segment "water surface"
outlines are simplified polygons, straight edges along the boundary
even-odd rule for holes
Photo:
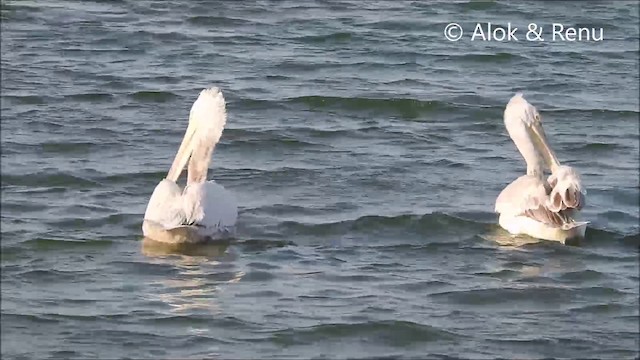
[[[3,1],[2,16],[2,358],[372,358],[634,358],[638,356],[639,137],[638,6],[636,2],[535,3],[459,2],[260,1],[251,3],[190,1]],[[219,85],[227,98],[228,124],[208,174],[237,195],[240,205],[239,238],[231,243],[171,253],[142,241],[141,221],[149,196],[170,165],[186,127],[189,108],[203,87]],[[501,123],[504,105],[517,90],[541,110],[547,135],[561,161],[578,169],[589,194],[584,216],[591,221],[585,242],[578,246],[510,239],[498,226],[493,203],[502,188],[524,172],[524,164]],[[443,27],[454,20],[470,32],[476,22],[562,24],[604,28],[604,42],[549,43],[445,41]]]

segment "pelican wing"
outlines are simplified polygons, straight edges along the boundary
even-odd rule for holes
[[[145,212],[144,220],[152,222],[157,226],[160,226],[165,229],[170,229],[184,224],[185,215],[181,205],[182,192],[180,188],[175,182],[165,179],[163,179],[155,188],[150,199]]]
[[[500,194],[496,201],[495,211],[502,214],[510,214],[514,216],[525,216],[542,223],[556,227],[562,227],[572,222],[566,211],[555,211],[548,207],[549,194],[552,190],[544,180],[534,176],[529,175],[525,175],[520,177],[507,186]]]
[[[582,187],[580,177],[574,169],[568,166],[559,166],[553,170],[547,181],[551,189],[547,206],[554,211],[559,211],[572,209],[581,210],[586,202],[586,191]]]
[[[235,234],[235,225],[237,218],[237,204],[234,196],[222,186],[212,181],[190,184],[182,192],[177,184],[164,178],[155,188],[146,210],[144,220],[146,224],[143,228],[144,235],[167,242],[189,242],[201,236],[214,238],[225,237]]]
[[[512,182],[500,193],[496,201],[495,211],[499,213],[519,214],[530,209],[535,209],[546,203],[548,191],[545,182],[535,176],[527,175],[523,175]]]
[[[232,193],[228,191],[221,185],[213,181],[208,181],[204,183],[194,183],[187,185],[183,194],[182,204],[187,223],[193,225],[200,227],[205,234],[209,235],[217,233],[231,233],[235,231],[235,224],[238,216],[236,200]]]

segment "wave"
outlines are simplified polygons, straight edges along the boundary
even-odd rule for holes
[[[352,138],[366,135],[367,134],[372,134],[384,132],[392,133],[390,131],[381,126],[370,126],[362,125],[364,126],[347,129],[338,129],[334,130],[306,127],[308,128],[296,128],[295,131],[300,134],[315,138],[329,139],[334,138],[345,137]],[[415,136],[429,137],[437,140],[437,135],[428,134],[424,135],[420,134]]]
[[[503,52],[496,52],[498,53],[478,54],[450,55],[446,56],[450,58],[455,58],[458,60],[471,62],[478,63],[507,63],[516,60],[527,60],[527,58],[521,55]]]
[[[30,144],[11,141],[4,141],[2,151],[7,154],[15,154],[34,153],[40,155],[43,153],[49,153],[70,154],[72,153],[85,154],[91,151],[95,151],[101,146],[108,146],[113,144],[111,143],[99,142],[101,143],[80,141],[78,142],[67,142],[47,141],[39,143]],[[100,131],[112,136],[118,133],[113,131],[105,130]]]
[[[443,111],[451,110],[453,106],[447,103],[439,101],[423,101],[415,99],[405,98],[375,98],[353,97],[347,98],[343,97],[323,96],[303,96],[291,98],[287,101],[296,104],[301,104],[313,109],[335,108],[354,111],[362,111],[389,112],[407,118],[416,118],[422,115]]]
[[[561,274],[558,278],[559,280],[566,281],[571,283],[582,282],[586,282],[602,280],[606,277],[606,275],[598,271],[588,269],[586,270],[576,271],[572,271]]]
[[[89,102],[93,103],[96,102],[101,102],[110,101],[114,98],[113,94],[107,93],[83,93],[79,94],[67,95],[64,97],[69,100],[73,100],[83,102]]]
[[[461,5],[465,11],[472,10],[470,11],[481,10],[485,10],[494,9],[498,7],[498,4],[494,1],[472,1],[470,2],[460,3],[460,7]]]
[[[295,244],[293,241],[283,240],[253,239],[248,239],[246,240],[239,240],[235,243],[243,248],[245,252],[253,252],[264,251],[273,248],[283,248],[289,246],[294,246]]]
[[[290,135],[285,134],[280,130],[263,130],[231,129],[225,130],[225,136],[229,136],[232,140],[229,141],[235,146],[245,147],[253,151],[257,146],[270,148],[279,147],[290,149],[314,147],[320,147],[325,148],[328,146],[321,144],[302,140]]]
[[[90,142],[54,142],[50,141],[39,144],[42,151],[46,153],[54,153],[63,154],[78,153],[85,154],[95,150],[105,144],[101,142],[102,143]]]
[[[101,183],[115,185],[125,185],[130,184],[138,180],[142,181],[146,180],[157,183],[166,176],[167,171],[148,171],[144,172],[137,172],[125,173],[109,175],[100,176],[98,179]],[[151,188],[149,191],[152,192]]]
[[[229,108],[241,108],[245,110],[264,110],[285,109],[287,104],[278,101],[261,99],[243,98],[235,99],[231,98],[227,100]]]
[[[347,42],[352,40],[352,34],[348,32],[338,32],[325,35],[320,35],[304,36],[293,38],[296,40],[301,42],[310,44],[329,43],[338,43]]]
[[[79,276],[83,275],[86,272],[82,270],[74,271],[63,271],[51,269],[46,270],[42,269],[38,269],[34,270],[28,270],[18,273],[11,274],[13,276],[25,282],[34,283],[53,283],[57,282],[70,283],[77,281]]]
[[[54,187],[77,188],[86,188],[101,185],[97,182],[86,178],[65,173],[51,173],[40,172],[24,175],[14,175],[3,173],[1,178],[2,186],[43,187]]]
[[[366,338],[371,341],[397,347],[408,346],[412,344],[443,340],[454,340],[462,336],[437,327],[409,321],[388,320],[390,321],[372,321],[360,323],[336,324],[323,324],[306,328],[292,328],[275,332],[268,340],[281,345],[288,346],[314,343],[320,340],[325,340],[335,339],[341,341],[345,341],[350,338]]]
[[[634,234],[630,234],[623,237],[620,240],[624,245],[629,246],[636,248],[636,252],[640,252],[640,233],[636,233]]]
[[[626,149],[633,150],[631,146],[627,146],[623,144],[617,143],[591,142],[593,143],[585,143],[587,144],[580,143],[576,143],[574,148],[570,149],[577,152],[586,151],[596,151],[594,152],[601,151],[605,152],[611,151],[617,149]]]
[[[360,26],[370,28],[378,30],[392,30],[407,32],[414,32],[418,29],[422,28],[429,24],[424,21],[411,20],[407,19],[389,20],[372,20],[359,21],[353,25]]]
[[[628,234],[623,234],[607,230],[600,229],[593,227],[589,226],[585,235],[585,239],[584,243],[587,245],[604,245],[610,243],[619,243],[625,246],[630,246],[634,247],[640,251],[640,233]]]
[[[249,168],[243,168],[233,169],[233,174],[230,175],[233,179],[241,181],[251,181],[251,182],[267,180],[270,182],[276,183],[281,180],[295,178],[300,185],[305,180],[317,179],[316,176],[322,175],[324,168],[314,167],[297,167],[285,166],[283,167],[278,167],[265,169]],[[223,169],[218,168],[219,179],[227,177],[221,170]]]
[[[98,188],[105,185],[136,185],[146,186],[150,193],[157,182],[166,176],[166,170],[118,173],[114,174],[106,174],[97,170],[87,170],[81,175],[59,172],[41,172],[16,175],[5,173],[1,176],[2,187],[11,186],[16,186],[28,188],[22,193],[60,192],[69,189],[77,189]],[[285,178],[293,177],[310,178],[321,174],[323,168],[315,167],[294,167],[286,166],[265,169],[249,168],[241,168],[233,169],[217,167],[215,171],[216,175],[216,180],[231,179],[242,181],[250,181],[265,177],[271,179],[280,177]]]
[[[405,233],[410,232],[427,235],[433,235],[435,231],[459,231],[464,229],[471,230],[481,230],[485,228],[487,224],[479,222],[463,219],[459,217],[437,212],[432,214],[420,215],[409,215],[389,216],[369,215],[360,217],[354,220],[349,220],[329,223],[313,224],[307,224],[294,221],[288,221],[282,222],[279,226],[283,232],[293,236],[298,235],[336,235],[352,233],[356,233],[373,234],[381,231],[400,230]]]
[[[5,215],[7,212],[26,213],[30,212],[34,212],[42,210],[42,204],[28,201],[19,200],[21,201],[8,201],[5,199],[2,203],[2,210]]]
[[[508,303],[511,306],[518,302],[524,302],[528,303],[527,307],[529,308],[533,305],[556,308],[561,305],[570,303],[577,297],[584,296],[601,297],[606,299],[623,294],[621,291],[611,288],[604,288],[600,287],[571,289],[558,287],[549,287],[537,286],[539,287],[515,288],[493,288],[449,291],[431,294],[429,296],[438,301],[463,305],[491,305],[503,306]]]
[[[130,97],[134,100],[142,102],[160,102],[160,103],[172,101],[180,97],[172,92],[162,91],[139,91],[134,93],[130,94]]]
[[[609,119],[612,117],[617,118],[619,117],[632,119],[637,121],[640,112],[632,110],[605,109],[589,108],[577,109],[579,108],[554,108],[550,109],[546,109],[542,110],[542,114],[553,114],[569,116],[583,117],[587,117],[596,116],[605,117]]]
[[[201,26],[221,27],[228,26],[232,27],[235,26],[239,26],[248,24],[252,24],[254,22],[247,20],[238,18],[234,18],[222,16],[205,16],[201,15],[199,16],[192,16],[187,18],[187,22],[194,25]]]
[[[170,32],[162,32],[142,30],[139,30],[129,34],[129,36],[133,37],[137,37],[146,38],[146,40],[157,41],[171,42],[173,41],[177,42],[184,41],[193,41],[193,38],[183,32],[172,31]]]
[[[277,233],[284,238],[317,237],[325,238],[329,237],[334,238],[361,236],[368,239],[370,246],[381,247],[396,250],[415,250],[416,246],[429,249],[471,246],[481,251],[481,243],[491,238],[494,233],[502,231],[497,224],[497,215],[490,212],[456,213],[448,214],[440,212],[435,212],[430,214],[420,215],[409,215],[389,216],[369,215],[350,220],[314,224],[295,221],[284,221],[277,225]],[[640,247],[640,234],[622,234],[589,226],[584,241],[580,243],[585,246],[609,246]],[[395,238],[402,239],[403,243],[389,243],[388,241]],[[377,239],[384,240],[384,245],[373,240]]]
[[[598,216],[607,220],[608,221],[615,221],[617,220],[629,223],[633,223],[638,221],[638,217],[634,215],[618,210],[610,210],[599,213]],[[637,203],[634,204],[637,205]]]
[[[23,242],[22,244],[38,251],[59,250],[82,249],[102,249],[107,248],[113,245],[113,241],[109,240],[67,240],[48,238],[35,238]]]
[[[11,313],[3,311],[2,315],[5,319],[6,323],[17,324],[25,322],[29,325],[35,327],[41,326],[42,324],[51,323],[60,323],[60,321],[55,319],[51,319],[41,315],[27,314],[21,314]]]
[[[608,303],[596,304],[590,304],[582,305],[578,307],[570,309],[570,312],[578,314],[614,314],[633,313],[637,308],[632,305],[626,305],[615,303],[606,302]]]
[[[103,216],[95,216],[86,218],[74,217],[65,217],[65,218],[48,221],[45,223],[61,228],[69,228],[78,230],[81,229],[91,229],[106,225],[115,225],[122,226],[131,230],[138,230],[141,225],[141,219],[140,214],[135,214],[120,213]]]
[[[3,95],[2,99],[14,104],[33,105],[41,105],[46,103],[52,101],[53,98],[45,96],[29,95],[24,95],[20,96],[16,95]]]

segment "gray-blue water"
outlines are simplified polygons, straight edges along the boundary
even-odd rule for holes
[[[259,1],[14,1],[2,1],[2,324],[2,358],[372,358],[638,358],[639,139],[638,2],[561,2]],[[189,109],[201,88],[218,84],[227,98],[228,124],[208,174],[236,194],[240,205],[239,238],[227,244],[171,252],[142,241],[141,221],[150,193],[169,168],[186,126]],[[547,135],[561,161],[578,169],[588,192],[584,217],[590,221],[586,240],[578,246],[510,239],[498,226],[493,204],[500,190],[526,169],[502,122],[503,107],[517,90],[540,109]],[[469,40],[476,22],[519,26],[523,38],[528,23],[603,28],[604,41],[486,42]],[[462,24],[466,35],[456,43],[445,40],[443,30],[450,21]]]

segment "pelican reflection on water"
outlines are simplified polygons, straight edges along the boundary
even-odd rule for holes
[[[526,163],[527,168],[526,173],[512,182],[501,192],[496,200],[495,210],[499,214],[499,225],[513,235],[526,235],[536,238],[561,242],[576,241],[584,238],[588,222],[580,221],[580,211],[585,204],[586,194],[578,174],[571,166],[561,165],[547,141],[540,116],[536,108],[525,100],[521,93],[517,93],[508,103],[504,112],[504,123],[510,136]],[[550,170],[550,175],[545,179],[544,170]]]
[[[197,311],[206,311],[215,315],[224,313],[220,299],[227,285],[239,282],[244,277],[246,273],[240,269],[235,269],[235,256],[225,252],[228,244],[209,243],[205,244],[190,244],[194,252],[182,251],[176,251],[175,247],[148,239],[143,239],[143,254],[149,257],[151,263],[162,265],[168,265],[177,270],[171,277],[154,278],[148,285],[149,290],[144,297],[151,301],[159,301],[167,305],[171,312],[178,313]]]
[[[195,243],[189,242],[171,243],[162,242],[146,237],[142,241],[141,248],[142,254],[148,257],[161,257],[171,255],[182,255],[200,257],[219,258],[229,254],[227,250],[230,244],[230,240],[217,241],[213,242]]]

